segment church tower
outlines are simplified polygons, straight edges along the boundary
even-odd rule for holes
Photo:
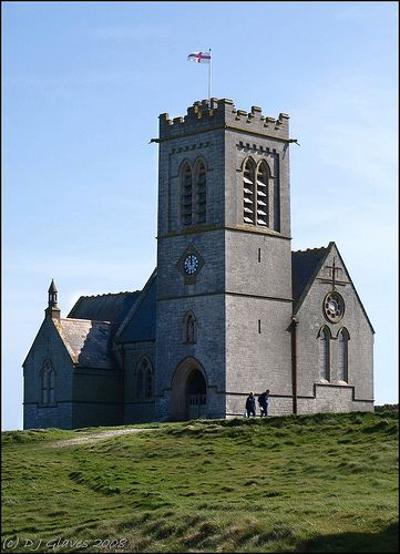
[[[211,98],[207,101],[195,102],[185,117],[169,118],[167,113],[160,116],[158,226],[157,275],[156,381],[155,385],[156,411],[162,418],[221,417],[243,414],[246,397],[250,391],[257,393],[270,389],[274,407],[281,413],[292,413],[290,324],[292,313],[289,182],[288,115],[280,113],[278,119],[263,115],[260,107],[253,106],[250,112],[237,110],[231,100]]]
[[[271,399],[267,415],[363,411],[374,411],[373,350],[374,330],[336,244],[295,252],[291,251],[289,176],[289,143],[288,115],[281,113],[277,119],[263,115],[261,108],[253,106],[249,112],[236,109],[231,100],[211,98],[189,107],[185,116],[170,119],[167,114],[160,115],[159,146],[159,174],[157,267],[141,291],[80,297],[68,316],[61,319],[55,282],[51,282],[44,320],[24,362],[24,428],[70,428],[150,421],[243,416],[249,392],[256,396],[269,389]]]

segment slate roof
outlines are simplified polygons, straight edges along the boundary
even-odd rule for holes
[[[52,319],[62,340],[74,363],[83,367],[110,369],[114,367],[112,349],[112,339],[116,330],[124,328],[122,342],[131,342],[147,340],[155,340],[156,314],[156,273],[155,270],[142,291],[113,293],[91,296],[81,296],[66,318]]]
[[[118,324],[124,319],[126,315],[140,295],[140,291],[128,292],[113,293],[90,296],[81,296],[71,310],[67,317],[77,319],[83,319],[101,321],[109,321]]]
[[[330,245],[328,247],[324,247],[297,251],[292,252],[292,281],[294,305],[294,310],[295,312],[302,298],[308,289],[320,267],[325,257],[327,256]]]
[[[93,321],[82,319],[61,318],[52,320],[65,346],[71,357],[74,364],[85,367],[107,369],[111,369],[113,366],[111,355],[111,339],[112,323],[104,321]]]
[[[142,291],[128,292],[81,297],[72,309],[67,318],[53,319],[60,336],[74,363],[83,367],[110,369],[114,367],[112,351],[112,340],[121,343],[126,343],[144,341],[154,341],[156,334],[156,313],[157,273],[155,269]],[[292,279],[294,306],[294,314],[297,311],[334,243],[324,247],[292,252]],[[369,322],[368,317],[360,300],[361,305]]]
[[[294,304],[293,312],[296,313],[307,293],[323,263],[332,247],[336,248],[341,262],[358,300],[368,323],[373,333],[375,333],[374,329],[363,304],[360,298],[349,273],[337,247],[335,242],[331,241],[326,248],[324,247],[292,252],[292,281]]]
[[[157,281],[157,273],[155,269],[142,291],[137,301],[133,306],[122,323],[116,335],[117,342],[127,342],[150,341],[155,340],[156,332],[156,303]]]

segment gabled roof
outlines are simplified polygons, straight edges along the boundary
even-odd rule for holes
[[[360,305],[363,312],[373,333],[375,332],[364,306],[360,298],[349,273],[337,247],[334,241],[331,241],[327,247],[316,248],[303,251],[296,251],[292,252],[292,282],[294,303],[293,308],[293,313],[297,313],[309,290],[325,261],[332,248],[335,247],[338,255]]]
[[[155,269],[143,289],[137,301],[132,307],[121,324],[115,336],[116,342],[129,342],[154,341],[156,334],[156,304],[157,282],[157,271]]]
[[[318,273],[323,262],[327,256],[329,250],[329,246],[300,251],[302,250],[292,252],[292,285],[294,304],[294,311],[295,313],[306,295],[311,284]]]
[[[119,324],[124,318],[135,302],[140,295],[140,291],[128,292],[113,293],[90,296],[81,296],[71,310],[67,317],[70,318],[90,320],[101,321],[108,321]]]
[[[83,319],[62,318],[52,320],[74,364],[84,367],[107,369],[113,369],[113,364],[111,354],[111,339],[112,323],[105,321],[94,321]]]

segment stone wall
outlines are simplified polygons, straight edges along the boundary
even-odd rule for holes
[[[283,303],[275,300],[259,299],[236,296],[232,297],[228,296],[226,300],[226,365],[227,369],[226,384],[227,393],[261,393],[268,388],[273,395],[292,395],[290,334],[287,330],[291,315],[291,303]],[[260,333],[258,319],[261,326]]]
[[[153,369],[153,382],[155,378],[155,341],[146,341],[142,342],[123,344],[124,353],[124,361],[123,365],[124,369],[124,423],[130,423],[150,421],[154,421],[155,417],[154,398],[150,400],[139,399],[136,389],[137,385],[137,370],[139,362],[145,357],[150,361]]]
[[[191,296],[159,301],[157,312],[157,346],[156,413],[162,418],[167,418],[171,410],[170,401],[171,387],[174,374],[178,367],[185,359],[190,358],[200,365],[205,376],[208,387],[209,401],[209,417],[225,417],[225,401],[223,397],[214,395],[225,390],[225,306],[223,294],[209,296]],[[197,341],[193,344],[184,343],[183,329],[184,317],[189,310],[195,315],[197,328]]]
[[[299,401],[299,411],[326,411],[330,405],[331,411],[373,410],[373,332],[344,266],[335,245],[333,246],[322,268],[304,300],[296,316],[298,320],[297,333],[297,355],[298,395],[305,398]],[[345,312],[340,322],[333,324],[323,315],[323,301],[326,295],[332,288],[326,266],[331,266],[335,255],[337,265],[343,268],[339,281],[348,284],[337,284],[336,287],[345,302]],[[318,331],[324,324],[329,328],[332,338],[330,342],[330,383],[321,383],[319,372]],[[350,336],[348,343],[348,383],[341,381],[338,374],[338,331],[343,327],[347,329]],[[317,399],[308,401],[307,398],[314,397],[314,383],[324,385],[331,384],[335,387],[317,386]]]
[[[51,318],[46,318],[43,322],[32,347],[24,363],[24,429],[58,427],[68,429],[73,427],[71,406],[73,382],[73,366],[70,358],[55,328]],[[55,372],[55,405],[42,405],[41,398],[41,373],[43,366],[46,361],[50,361]]]
[[[40,403],[24,404],[24,420],[23,429],[44,429],[49,428],[72,429],[73,427],[72,419],[74,406],[73,406],[72,402],[58,402],[53,406],[42,407]]]
[[[244,233],[227,231],[225,237],[226,274],[225,276],[226,292],[235,294],[265,298],[272,298],[286,301],[292,304],[291,273],[291,260],[290,241],[267,235]]]
[[[78,428],[99,425],[121,425],[123,422],[123,410],[122,406],[123,392],[123,388],[122,372],[118,370],[97,369],[76,367],[74,370],[73,381],[73,427]]]

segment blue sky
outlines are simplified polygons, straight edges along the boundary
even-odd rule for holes
[[[213,96],[232,98],[239,110],[258,104],[268,116],[290,113],[291,136],[298,139],[302,147],[291,146],[292,249],[322,246],[335,239],[375,328],[375,402],[397,402],[397,156],[398,8],[396,2],[59,2],[3,2],[2,6],[3,98],[2,126],[3,142],[3,429],[22,427],[22,362],[40,326],[47,300],[47,289],[52,276],[57,281],[61,311],[65,316],[79,295],[140,289],[155,266],[156,248],[157,145],[147,143],[157,135],[158,114],[184,115],[188,105],[207,96],[207,66],[186,62],[186,55],[192,51],[213,48]]]

